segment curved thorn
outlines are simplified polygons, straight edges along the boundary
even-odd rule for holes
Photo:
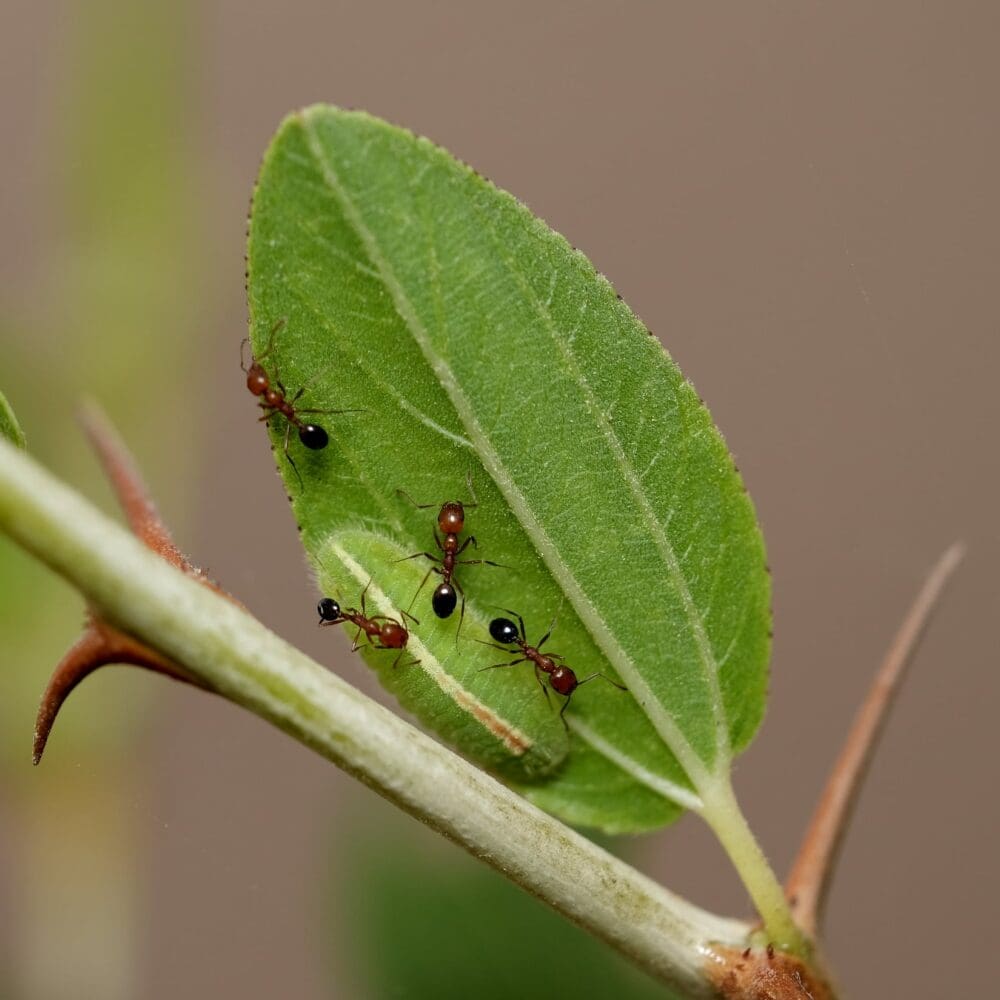
[[[855,719],[841,752],[830,774],[786,883],[786,894],[797,922],[806,932],[815,937],[824,907],[833,869],[865,775],[901,681],[950,577],[964,556],[964,545],[955,542],[940,558],[926,580],[892,642]]]
[[[101,666],[113,663],[139,666],[204,689],[204,685],[175,664],[118,630],[96,619],[92,619],[79,639],[71,646],[53,672],[42,698],[37,716],[33,744],[33,762],[36,766],[41,759],[55,720],[64,702],[79,683]]]
[[[64,701],[80,682],[101,666],[114,663],[143,667],[206,690],[206,686],[178,666],[142,643],[105,622],[96,611],[90,611],[84,632],[64,656],[51,676],[39,708],[33,743],[33,763],[39,764],[56,717]],[[132,457],[108,418],[96,403],[89,401],[81,407],[80,420],[110,482],[132,531],[150,550],[201,583],[238,605],[238,601],[187,560],[175,545],[168,529],[161,519]]]

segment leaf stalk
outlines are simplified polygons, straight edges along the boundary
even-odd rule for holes
[[[714,779],[707,787],[698,788],[704,802],[699,813],[715,833],[748,891],[762,921],[765,932],[773,945],[781,950],[806,958],[811,954],[811,946],[794,920],[781,885],[752,831],[738,803],[728,775]]]

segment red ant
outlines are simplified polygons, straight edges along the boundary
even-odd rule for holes
[[[401,621],[385,615],[367,616],[365,600],[370,580],[362,592],[360,597],[361,611],[353,608],[341,609],[338,602],[328,597],[322,598],[316,607],[320,618],[319,625],[326,626],[350,622],[358,628],[351,651],[357,651],[360,647],[360,638],[363,632],[370,643],[377,649],[395,649],[400,651],[392,665],[395,668],[403,654],[409,638],[409,633]],[[405,612],[400,613],[419,625],[418,620]]]
[[[436,587],[432,596],[432,607],[438,618],[446,619],[453,613],[460,595],[461,599],[460,623],[456,635],[456,641],[463,622],[466,602],[464,591],[454,575],[456,565],[484,564],[497,567],[502,565],[486,559],[458,559],[470,544],[477,548],[476,537],[471,535],[459,546],[458,536],[464,529],[466,508],[478,508],[470,474],[467,478],[468,488],[474,502],[446,501],[440,506],[434,535],[441,557],[426,551],[418,552],[397,561],[425,557],[438,565],[430,567],[414,595],[411,605],[416,599],[431,573],[438,573],[443,581]],[[406,498],[417,509],[432,509],[436,504],[417,504],[405,490],[397,489],[396,493]],[[438,534],[438,528],[444,536],[443,543]]]
[[[289,452],[289,438],[292,427],[296,428],[301,444],[312,450],[323,450],[330,440],[327,431],[321,426],[301,420],[300,414],[337,414],[361,411],[306,408],[297,408],[294,404],[305,393],[306,386],[301,387],[290,400],[285,388],[276,374],[273,384],[269,376],[260,363],[268,356],[273,348],[275,335],[286,324],[286,318],[281,318],[275,323],[270,332],[267,347],[259,359],[251,356],[249,368],[243,357],[243,347],[249,340],[245,337],[241,344],[241,368],[246,374],[246,385],[250,392],[261,399],[259,405],[265,412],[260,421],[267,423],[278,413],[286,419],[286,431],[283,448],[285,456],[302,484],[302,480],[294,461]]]
[[[582,680],[578,680],[574,670],[564,664],[562,655],[540,652],[541,648],[549,638],[555,626],[554,619],[548,631],[534,647],[527,642],[524,622],[520,615],[508,609],[500,609],[517,618],[520,628],[507,618],[495,618],[490,622],[489,633],[496,643],[489,643],[477,640],[483,644],[508,652],[503,646],[516,645],[523,656],[508,662],[492,665],[481,669],[492,669],[509,667],[528,661],[532,662],[536,676],[548,700],[548,691],[542,679],[542,674],[548,675],[549,683],[554,691],[566,697],[559,714],[565,726],[564,714],[574,691],[581,685],[599,677],[623,691],[628,691],[625,687],[600,672],[596,672]]]

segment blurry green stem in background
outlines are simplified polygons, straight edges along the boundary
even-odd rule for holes
[[[26,441],[22,430],[4,394],[0,391],[0,436],[6,437],[22,449],[26,447]]]

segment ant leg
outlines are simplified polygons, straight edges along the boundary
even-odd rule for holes
[[[509,566],[485,559],[475,559],[473,560],[459,560],[458,563],[464,565],[472,565],[483,564],[492,566],[498,568],[510,568]]]
[[[269,332],[267,347],[257,360],[259,362],[265,359],[272,349],[276,333],[288,322],[286,316],[278,319]],[[248,372],[249,369],[245,362],[244,351],[244,345],[249,344],[250,340],[249,335],[242,340],[240,349],[241,357],[241,367],[244,372]],[[251,360],[253,360],[252,349],[251,351]]]
[[[553,618],[548,630],[541,640],[536,644],[536,649],[540,649],[542,645],[546,642],[551,635],[555,627],[556,623],[556,618]]]
[[[352,648],[352,652],[356,652],[360,647],[360,639],[363,629],[359,626],[353,642]]]
[[[401,658],[406,651],[405,647],[400,649],[398,654],[392,664],[392,669],[395,669],[400,666],[411,666],[418,665],[420,661],[414,657],[409,661],[403,664],[399,662]],[[382,647],[385,648],[392,648],[390,647]]]
[[[404,497],[417,509],[429,509],[436,506],[441,506],[438,504],[418,504],[407,491],[400,488],[397,488],[395,492],[399,495]],[[340,411],[343,412],[351,412],[349,411]]]
[[[546,698],[547,703],[551,706],[551,700],[548,688],[544,682],[541,672],[537,665],[535,667],[535,676]]]
[[[300,489],[304,489],[304,483],[295,463],[290,453],[289,448],[290,433],[292,425],[291,422],[287,422],[283,448],[283,452],[287,460],[295,473],[299,483]]]
[[[457,647],[458,638],[462,628],[466,606],[466,599],[464,591],[457,579],[452,578],[452,582],[461,597],[461,604],[459,625],[455,634],[455,643]]]
[[[508,653],[513,651],[505,647],[492,642],[488,642],[483,640],[478,639],[474,639],[477,643]]]
[[[414,623],[418,625],[420,624],[420,620],[413,616],[407,611],[400,609],[400,614],[404,616],[410,620]],[[403,627],[403,623],[398,621],[396,623]],[[394,619],[388,619],[394,621]]]
[[[444,547],[442,544],[437,532],[436,527],[434,530],[434,537],[437,545],[440,551],[443,552],[445,551]]]
[[[473,544],[474,547],[478,547],[475,536],[469,536],[455,552],[456,557],[462,554],[469,545],[469,544]]]
[[[620,690],[624,691],[628,691],[627,687],[620,684],[601,672],[595,672],[595,673],[577,682],[577,687],[594,679],[600,677]]]
[[[366,612],[366,594],[372,582],[371,576],[365,587],[361,593],[360,600],[362,617],[363,616],[367,617]]]
[[[353,413],[362,413],[369,411],[365,408],[333,409],[321,408],[296,408],[296,414],[314,414],[337,415]],[[294,397],[297,399],[299,394]]]
[[[407,611],[412,608],[412,607],[432,572],[439,568],[435,566],[431,566],[428,570],[414,594]],[[425,553],[419,553],[415,555],[429,555]],[[413,556],[406,558],[414,558]]]
[[[392,561],[396,563],[424,556],[436,563],[441,561],[439,559],[436,555],[423,551]]]
[[[526,656],[512,661],[490,665],[479,669],[477,672],[481,672],[487,670],[510,667],[527,661]]]
[[[565,718],[565,713],[571,699],[571,695],[568,695],[559,713],[559,717],[567,731],[570,729]]]

